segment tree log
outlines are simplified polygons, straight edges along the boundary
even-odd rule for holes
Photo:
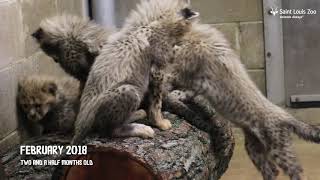
[[[213,175],[218,179],[222,176],[227,169],[232,157],[235,144],[235,140],[233,135],[230,122],[226,120],[221,116],[215,112],[214,108],[206,99],[201,96],[194,96],[194,92],[186,91],[175,90],[164,97],[163,102],[163,108],[164,110],[178,115],[182,117],[191,124],[200,129],[208,133],[210,137],[211,141],[211,146],[213,151],[215,155],[217,167],[213,172],[217,174]]]
[[[157,136],[153,139],[143,140],[139,138],[115,139],[91,138],[87,139],[89,147],[89,152],[87,156],[75,156],[71,159],[92,159],[96,170],[92,170],[91,166],[68,166],[68,172],[65,179],[81,179],[75,175],[80,175],[84,178],[83,174],[90,174],[91,178],[93,173],[97,177],[104,177],[109,176],[113,179],[123,179],[123,177],[140,177],[136,179],[149,179],[147,177],[153,177],[150,179],[209,179],[210,175],[214,179],[218,179],[221,175],[220,165],[217,161],[218,157],[210,151],[209,138],[207,134],[195,128],[184,121],[178,119],[174,121],[173,128],[167,131],[160,131],[156,130]],[[50,179],[55,166],[20,166],[20,160],[35,159],[54,159],[54,157],[46,156],[20,156],[18,148],[2,158],[5,167],[6,173],[10,179]],[[70,139],[63,136],[51,135],[46,137],[35,138],[25,143],[31,145],[67,145]],[[137,173],[143,170],[146,171],[141,174]],[[139,164],[135,166],[131,164]],[[99,171],[102,167],[103,171]]]
[[[0,163],[0,179],[2,180],[6,180],[6,178],[4,168],[1,162]]]
[[[94,166],[68,166],[62,167],[65,173],[62,179],[104,179],[107,177],[114,180],[123,179],[153,179],[219,179],[226,170],[233,152],[234,140],[230,129],[230,125],[225,121],[217,118],[213,109],[200,97],[179,99],[174,94],[164,99],[164,109],[174,113],[187,119],[190,124],[171,113],[165,112],[164,115],[173,122],[173,128],[166,131],[160,131],[155,128],[156,134],[155,139],[125,138],[87,138],[86,140],[89,150],[87,155],[71,156],[66,159],[89,159],[93,160]],[[56,166],[24,166],[20,165],[20,160],[36,159],[48,160],[58,158],[56,157],[42,155],[30,156],[20,155],[18,146],[16,149],[8,153],[1,158],[4,165],[6,174],[11,179],[50,179],[53,172]],[[68,145],[71,138],[59,135],[48,135],[43,137],[33,138],[23,143],[30,145]]]

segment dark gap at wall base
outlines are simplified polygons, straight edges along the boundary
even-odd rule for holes
[[[93,11],[92,4],[92,0],[88,0],[88,14],[91,21],[93,18]]]
[[[293,108],[299,109],[302,108],[315,108],[315,107],[319,108],[320,107],[320,103],[319,101],[316,101],[312,102],[291,102],[290,107]]]

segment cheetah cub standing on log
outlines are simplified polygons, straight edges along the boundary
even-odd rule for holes
[[[81,104],[80,109],[75,126],[75,134],[71,144],[79,144],[89,132],[95,129],[101,133],[111,132],[114,136],[137,136],[145,138],[154,137],[154,131],[148,126],[134,123],[128,124],[127,122],[128,118],[139,106],[144,96],[148,89],[149,81],[149,77],[152,65],[163,65],[173,57],[172,48],[176,43],[190,28],[190,19],[197,13],[187,14],[184,11],[191,11],[185,7],[168,18],[153,22],[145,26],[138,27],[134,31],[117,34],[117,37],[109,41],[103,48],[100,55],[96,59],[92,67],[81,98]],[[155,123],[159,127],[171,125],[169,121],[165,121]],[[172,1],[166,0],[167,3]]]
[[[175,1],[165,0],[161,1],[159,0],[142,0],[137,6],[129,15],[126,19],[121,32],[110,37],[111,41],[118,38],[118,34],[129,34],[134,31],[143,26],[147,26],[154,21],[169,19],[173,16],[173,17],[182,9],[188,6],[185,0],[180,0]],[[162,61],[157,62],[153,61],[154,63],[151,67],[150,77],[148,90],[146,94],[143,102],[141,106],[147,110],[148,119],[156,126],[163,130],[165,130],[171,127],[169,121],[164,119],[161,112],[163,96],[167,94],[165,87],[166,87],[164,75],[164,67],[165,63],[161,64]],[[196,14],[185,14],[185,16],[189,16],[190,18],[195,17]],[[166,103],[173,103],[168,101],[167,96],[163,99],[167,101]]]
[[[63,15],[59,16],[55,16],[44,20],[40,23],[40,28],[35,31],[32,35],[40,45],[40,48],[48,55],[58,63],[59,63],[64,70],[72,76],[79,80],[81,84],[81,91],[82,91],[92,65],[96,57],[100,52],[103,45],[107,42],[108,38],[111,34],[112,30],[102,28],[102,26],[76,16],[70,15]],[[148,112],[148,117],[153,121],[161,121],[163,118],[161,113],[162,87],[162,78],[159,74],[157,68],[153,68],[150,74],[150,83],[149,90],[142,104],[143,108],[146,108]],[[133,122],[139,119],[143,119],[147,116],[145,110],[139,110],[132,115],[129,119]],[[166,129],[169,128],[168,126],[162,128]],[[152,21],[148,21],[149,24]]]
[[[79,82],[72,78],[59,78],[48,76],[39,76],[33,75],[19,81],[18,85],[17,102],[18,107],[23,114],[23,116],[27,122],[22,122],[27,128],[31,135],[40,135],[44,133],[62,132],[67,133],[72,132],[80,104],[79,95]]]
[[[292,148],[292,141],[290,133],[293,132],[305,140],[320,143],[320,128],[295,119],[294,117],[281,108],[271,103],[258,89],[249,77],[239,58],[230,47],[228,43],[220,32],[210,26],[196,23],[191,26],[191,30],[184,36],[179,45],[175,47],[174,70],[174,84],[191,90],[198,95],[203,95],[216,109],[218,113],[238,126],[244,131],[246,149],[252,161],[260,172],[265,180],[275,180],[279,172],[277,166],[281,168],[292,180],[301,180],[302,168],[298,162],[295,154]]]

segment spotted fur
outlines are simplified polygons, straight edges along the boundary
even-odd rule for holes
[[[102,47],[106,42],[109,36],[114,31],[111,29],[107,29],[92,22],[76,16],[64,14],[66,15],[55,16],[44,20],[40,23],[40,28],[32,34],[39,44],[41,49],[48,55],[54,59],[68,73],[79,80],[80,80],[82,89],[95,58],[99,53]]]
[[[68,133],[73,131],[74,123],[80,102],[79,99],[79,82],[73,78],[69,78],[59,79],[54,77],[48,76],[38,76],[34,75],[25,78],[19,81],[18,86],[17,103],[22,112],[26,118],[24,123],[33,125],[34,129],[30,129],[31,134],[36,135],[40,135],[44,133],[61,132]]]
[[[185,0],[174,0],[176,1],[168,0],[141,0],[133,11],[131,11],[129,15],[125,20],[123,27],[119,33],[114,35],[111,39],[117,39],[118,34],[123,34],[131,32],[142,26],[145,26],[149,24],[154,21],[162,20],[167,19],[165,20],[169,21],[177,16],[177,12],[184,8],[189,7]],[[156,63],[156,65],[151,68],[150,80],[149,89],[147,93],[143,104],[148,104],[146,105],[148,117],[153,125],[160,128],[160,129],[165,130],[171,127],[171,122],[170,124],[168,119],[164,119],[161,112],[163,95],[166,95],[168,89],[164,87],[165,82],[164,78],[166,73],[164,72],[163,65]],[[186,16],[193,16],[197,14],[187,15],[189,14],[183,14]]]
[[[108,41],[101,51],[101,53],[96,59],[92,67],[81,98],[81,105],[79,114],[76,123],[75,135],[71,144],[78,144],[88,133],[94,129],[101,133],[112,132],[117,136],[128,136],[153,137],[154,132],[150,127],[134,124],[127,124],[128,117],[138,108],[144,96],[147,91],[150,80],[150,71],[152,66],[163,67],[173,57],[172,48],[176,43],[190,28],[189,17],[179,15],[177,11],[175,16],[161,20],[151,22],[150,24],[136,28],[132,31],[117,35],[117,38]]]
[[[133,11],[131,11],[129,15],[125,20],[125,22],[123,26],[122,31],[130,31],[137,27],[145,26],[154,21],[162,19],[169,19],[174,18],[176,17],[176,13],[181,9],[188,7],[188,4],[183,0],[161,0],[163,1],[157,0],[141,0]]]
[[[175,85],[183,87],[193,91],[198,95],[204,96],[216,109],[218,113],[239,127],[243,129],[246,139],[246,149],[251,159],[265,180],[273,180],[278,176],[278,166],[293,180],[300,180],[303,171],[292,148],[291,132],[295,133],[300,137],[308,141],[320,143],[320,131],[319,127],[310,125],[298,120],[281,108],[270,102],[258,89],[249,76],[236,53],[231,49],[229,44],[221,33],[211,26],[195,23],[190,32],[186,34],[180,44],[175,49],[173,81]]]
[[[57,61],[63,67],[65,71],[81,81],[81,90],[82,90],[95,57],[99,54],[103,43],[106,43],[110,33],[98,25],[78,17],[67,15],[52,17],[43,21],[40,28],[33,35],[40,43],[43,50]],[[162,103],[162,83],[162,77],[161,70],[155,67],[151,73],[155,73],[150,75],[151,81],[149,88],[150,92],[147,93],[144,101],[143,106],[148,112],[148,116],[152,123],[163,130],[167,129],[171,127],[170,122],[162,117],[161,111]],[[51,55],[45,47],[49,45],[53,48]],[[85,54],[82,52],[87,52],[88,47],[93,47],[95,50]],[[57,46],[55,45],[57,40],[64,45]],[[136,113],[140,114],[139,118],[143,118],[142,110]],[[148,24],[152,21],[148,20]],[[132,118],[130,119],[134,120],[137,118]],[[77,38],[77,41],[72,40]]]

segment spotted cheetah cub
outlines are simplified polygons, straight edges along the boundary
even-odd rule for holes
[[[172,48],[190,28],[190,24],[189,20],[193,17],[184,13],[188,8],[178,10],[168,18],[154,21],[147,25],[138,27],[132,31],[128,32],[121,32],[113,39],[109,41],[103,47],[100,54],[96,59],[89,74],[81,99],[80,111],[75,124],[75,135],[71,144],[79,144],[93,129],[97,129],[101,134],[109,132],[117,136],[137,136],[145,138],[154,136],[154,132],[150,127],[140,124],[133,123],[127,124],[128,117],[139,107],[144,96],[147,91],[150,80],[150,72],[153,65],[158,67],[166,64],[173,56]],[[166,0],[156,0],[160,5],[163,3],[172,3],[172,1]],[[155,125],[164,125],[164,122],[160,123]]]
[[[258,89],[249,76],[236,53],[230,47],[223,35],[214,28],[200,23],[196,23],[191,26],[191,30],[184,36],[179,45],[175,47],[175,51],[173,79],[174,84],[193,91],[197,95],[201,95],[207,99],[220,115],[229,120],[243,130],[245,135],[245,145],[249,156],[257,168],[262,174],[264,180],[275,180],[279,172],[278,166],[293,180],[301,180],[302,168],[298,162],[292,147],[291,133],[296,133],[299,137],[311,142],[320,143],[320,128],[298,120],[281,108],[270,102]]]
[[[169,0],[158,1],[160,0],[141,0],[137,5],[135,9],[131,11],[129,15],[125,20],[123,27],[119,33],[116,33],[112,36],[110,36],[111,42],[113,39],[117,39],[117,35],[126,33],[130,34],[131,32],[135,31],[140,27],[147,26],[154,21],[164,20],[176,17],[177,12],[191,4],[184,0],[171,1]],[[167,97],[167,95],[170,89],[167,85],[165,81],[166,75],[164,64],[155,61],[151,68],[149,84],[148,90],[146,94],[143,102],[142,107],[147,109],[148,120],[157,127],[163,130],[165,130],[171,127],[171,125],[168,120],[164,119],[161,112],[163,100],[165,100],[164,104],[165,103],[171,103]],[[184,11],[181,13],[192,13],[190,14],[182,14],[188,16],[190,20],[196,17],[199,14],[191,14],[195,11]]]
[[[55,16],[45,19],[40,23],[40,26],[32,35],[40,45],[41,49],[56,62],[69,74],[80,81],[80,89],[82,91],[92,65],[97,55],[99,54],[102,47],[107,41],[110,35],[114,33],[112,29],[107,29],[95,23],[76,16],[64,14],[66,15]],[[145,103],[143,103],[143,107],[148,110],[148,114],[150,118],[162,118],[161,113],[161,100],[162,92],[159,87],[152,84],[158,85],[159,80],[152,77],[158,77],[156,73],[150,75],[153,83],[150,84],[150,93],[146,94]],[[145,118],[147,115],[144,110],[139,110],[129,118],[133,121]]]
[[[64,78],[60,79],[50,76],[40,76],[32,75],[19,81],[18,85],[17,102],[18,108],[25,115],[21,116],[26,118],[23,123],[31,125],[34,129],[29,129],[32,135],[40,135],[44,133],[60,132],[67,133],[71,133],[74,128],[74,124],[80,103],[79,98],[79,82],[72,78]]]
[[[113,29],[108,29],[98,25],[91,21],[75,16],[66,14],[64,15],[56,16],[43,20],[40,24],[40,26],[32,35],[40,45],[41,49],[64,69],[66,72],[80,81],[82,90],[85,83],[92,65],[96,57],[99,53],[102,47],[106,42],[109,36],[113,33]]]

